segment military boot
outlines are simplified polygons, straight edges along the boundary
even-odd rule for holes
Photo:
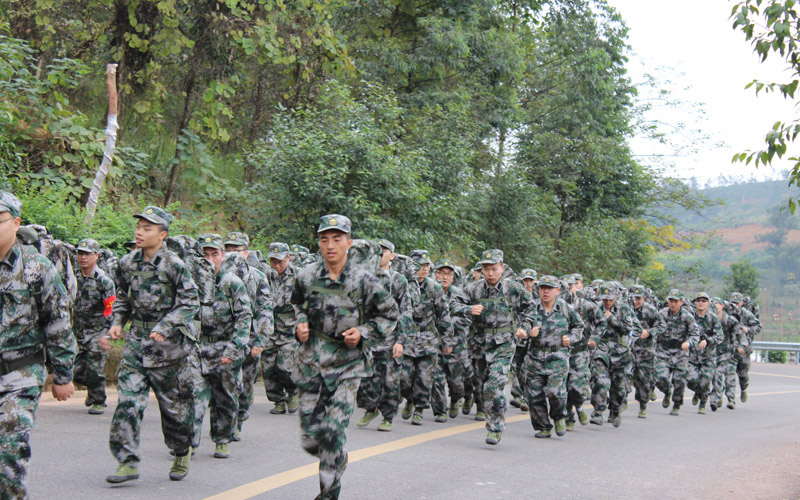
[[[652,389],[650,395],[650,401],[656,401],[657,397],[655,390],[656,389]]]
[[[88,414],[95,415],[99,415],[104,413],[104,405],[102,404],[93,404],[88,411]]]
[[[640,404],[640,409],[638,414],[638,418],[646,419],[647,417],[647,415],[646,404]]]
[[[373,411],[366,411],[363,417],[356,423],[357,427],[365,427],[373,420],[378,417],[379,413],[377,409]]]
[[[383,419],[383,420],[378,426],[377,430],[383,432],[387,432],[391,431],[392,427],[392,421],[385,419]]]
[[[697,406],[700,401],[700,400],[699,396],[695,393],[692,400],[692,405]]]
[[[748,394],[746,390],[744,390],[741,392],[741,396],[740,398],[742,402],[743,403],[747,402],[748,398]]]
[[[473,406],[474,402],[474,396],[471,396],[465,400],[463,405],[461,409],[462,413],[462,414],[466,415],[470,414],[472,406]]]
[[[662,407],[664,408],[668,408],[671,402],[671,391],[669,390],[665,393],[663,401],[662,402]]]
[[[675,416],[679,416],[679,412],[680,406],[675,404],[670,412],[670,415]]]
[[[434,421],[438,423],[443,423],[447,422],[447,415],[443,414],[438,414],[440,415],[435,415],[435,417]]]
[[[706,411],[705,404],[703,404],[701,403],[698,409],[698,413],[701,414],[706,414]]]
[[[229,458],[228,446],[226,443],[217,443],[215,447],[214,458]]]
[[[523,412],[528,412],[529,410],[529,406],[523,398],[521,401],[520,408],[520,410]]]
[[[735,399],[729,399],[727,404],[727,408],[731,410],[734,410],[735,408]]]
[[[555,429],[556,433],[558,436],[562,436],[566,434],[566,426],[565,421],[564,419],[560,419],[555,421]]]
[[[286,403],[282,402],[277,402],[279,403],[275,403],[274,407],[270,410],[270,414],[286,414],[287,412],[286,407]]]
[[[602,413],[597,411],[593,411],[591,416],[590,421],[591,424],[603,426],[603,415]]]
[[[620,427],[621,423],[621,417],[619,413],[614,413],[610,418],[610,423],[616,428]]]
[[[539,438],[551,438],[551,430],[548,429],[544,430],[544,429],[535,433],[534,437]]]
[[[417,425],[419,426],[423,424],[423,416],[421,412],[415,412],[413,415],[412,421],[412,425]]]
[[[521,401],[519,397],[518,396],[514,396],[509,402],[510,406],[517,408],[520,408],[521,404]]]
[[[408,420],[413,415],[414,411],[414,406],[412,403],[408,402],[405,405],[403,410],[401,416],[404,420]]]
[[[287,404],[287,409],[288,413],[293,414],[298,410],[299,402],[299,396],[297,394],[290,396],[290,397]]]
[[[461,403],[461,399],[456,399],[458,400],[451,400],[451,403],[449,409],[448,416],[452,419],[457,417],[459,412]]]
[[[583,408],[577,408],[577,413],[579,421],[581,425],[588,425],[589,423],[589,417],[586,413]]]
[[[487,434],[486,441],[485,439],[486,444],[495,445],[496,445],[500,442],[501,438],[501,432],[497,431],[498,432],[488,432]]]
[[[575,426],[575,422],[573,421],[569,421],[567,422],[566,423],[566,431],[574,431]]]
[[[477,411],[476,413],[475,420],[478,421],[484,421],[486,420],[486,416],[484,411]]]
[[[191,457],[191,453],[190,452],[183,456],[176,456],[174,460],[169,472],[169,478],[174,481],[180,481],[188,474],[188,470]]]
[[[106,477],[106,481],[109,483],[115,484],[138,479],[139,477],[138,469],[137,467],[124,464],[120,464],[117,468],[114,474]]]

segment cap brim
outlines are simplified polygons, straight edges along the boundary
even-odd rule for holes
[[[667,300],[682,300],[682,298],[676,296],[670,295],[671,296],[667,296]]]
[[[494,264],[501,263],[503,262],[499,260],[487,259],[488,260],[483,260],[478,262],[478,265],[482,265],[487,264],[491,265]]]
[[[246,246],[248,245],[243,242],[231,240],[228,240],[223,243],[223,245],[228,246],[228,245],[237,246]]]
[[[98,251],[94,249],[86,247],[79,247],[75,249],[79,252],[94,253],[98,253]]]
[[[283,252],[277,253],[272,252],[268,253],[268,258],[272,259],[283,260],[288,256],[289,256],[289,252]]]
[[[317,230],[317,234],[328,230],[335,230],[349,235],[350,231],[342,229],[342,227],[337,225],[338,226],[322,226]]]
[[[550,283],[537,283],[538,287],[559,288],[560,288],[560,286]]]
[[[142,219],[146,220],[155,224],[162,225],[167,227],[170,225],[164,219],[154,214],[139,214],[132,216],[135,218]]]

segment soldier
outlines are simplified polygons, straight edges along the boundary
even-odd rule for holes
[[[575,290],[576,292],[584,289],[584,279],[581,273],[575,273],[572,275],[575,282]]]
[[[408,294],[408,281],[402,274],[391,269],[390,264],[395,257],[394,245],[390,240],[382,239],[378,241],[382,251],[378,279],[383,287],[390,293],[398,305],[399,311],[397,326],[383,342],[371,348],[373,373],[371,377],[363,379],[357,395],[358,406],[365,409],[365,414],[357,423],[357,427],[366,427],[380,413],[384,417],[377,430],[384,432],[391,431],[393,419],[398,408],[400,396],[400,377],[404,345],[413,328],[413,306],[418,300]]]
[[[193,451],[199,448],[206,405],[210,408],[211,439],[215,444],[214,458],[229,458],[228,445],[234,436],[238,414],[238,371],[246,355],[246,346],[251,332],[252,310],[249,296],[245,285],[233,272],[221,270],[224,254],[222,238],[216,234],[201,234],[198,239],[206,259],[213,263],[215,273],[213,302],[209,305],[201,305],[200,313],[201,331],[198,341],[200,366],[202,375],[201,386],[195,389],[197,411],[195,415],[194,438],[192,444]]]
[[[200,307],[197,287],[185,263],[163,245],[173,216],[164,209],[148,205],[141,214],[134,215],[138,220],[135,233],[137,248],[120,260],[115,281],[118,296],[113,307],[113,324],[108,333],[112,339],[122,338],[122,326],[130,320],[131,326],[126,336],[122,359],[118,373],[119,400],[112,419],[109,447],[119,464],[115,473],[105,479],[112,484],[139,478],[138,465],[141,458],[138,451],[141,422],[152,387],[159,404],[163,433],[167,447],[176,453],[169,475],[171,480],[182,480],[188,472],[193,434],[194,399],[193,366],[197,365],[193,321]]]
[[[237,419],[237,428],[232,440],[239,441],[243,422],[249,419],[249,409],[253,402],[255,382],[257,378],[261,355],[269,337],[273,335],[274,331],[272,294],[267,276],[262,271],[260,265],[254,264],[248,249],[249,238],[245,233],[233,231],[227,234],[227,239],[224,243],[226,255],[223,264],[223,268],[227,264],[237,269],[233,264],[236,260],[229,254],[237,254],[243,258],[247,273],[237,275],[244,283],[250,300],[252,312],[252,325],[246,351],[250,354],[246,355],[240,369],[237,373],[238,412]]]
[[[732,305],[730,313],[739,320],[741,327],[745,334],[747,339],[746,346],[743,353],[736,352],[735,357],[737,364],[737,372],[741,393],[741,400],[743,403],[747,401],[747,390],[749,382],[750,356],[752,352],[751,346],[754,339],[761,331],[761,325],[758,319],[749,311],[743,307],[744,299],[743,295],[738,292],[733,292],[730,297],[730,301]]]
[[[551,438],[551,418],[555,422],[556,435],[563,436],[566,431],[566,414],[567,392],[566,383],[569,370],[569,346],[582,339],[583,323],[577,313],[562,299],[558,297],[561,285],[558,278],[547,274],[538,281],[540,300],[534,307],[535,323],[528,333],[517,331],[517,338],[530,337],[524,368],[526,384],[526,399],[530,408],[530,418],[537,438]]]
[[[86,406],[90,407],[88,414],[103,414],[106,400],[105,383],[105,364],[110,343],[100,341],[111,326],[111,316],[116,295],[114,283],[97,264],[100,245],[93,239],[85,239],[80,241],[77,248],[79,271],[77,282],[78,290],[75,306],[74,330],[78,345],[78,352],[75,359],[74,382],[85,385],[87,389]]]
[[[699,332],[697,324],[692,315],[682,307],[684,297],[683,292],[677,289],[672,289],[667,297],[668,307],[663,309],[658,313],[665,319],[665,330],[656,337],[656,385],[665,395],[661,405],[668,409],[671,398],[674,403],[670,415],[678,416],[683,397],[687,376],[688,352],[690,347],[699,345]]]
[[[420,299],[413,312],[414,327],[404,348],[401,394],[407,401],[401,416],[404,420],[412,417],[412,425],[422,425],[423,418],[422,411],[430,406],[431,390],[433,383],[433,373],[438,360],[439,351],[447,355],[452,352],[454,339],[452,320],[450,316],[448,303],[442,287],[439,283],[428,277],[432,263],[426,250],[412,250],[411,257],[420,267],[417,273],[417,283]]]
[[[635,397],[640,406],[638,417],[643,419],[647,417],[647,404],[654,390],[655,354],[655,340],[666,327],[664,318],[655,307],[644,301],[645,287],[640,285],[635,285],[630,288],[630,292],[633,299],[634,312],[642,327],[642,335],[633,343],[633,350],[634,372],[633,376],[635,391]]]
[[[59,401],[66,401],[73,393],[73,359],[76,349],[75,340],[70,331],[70,305],[68,293],[53,264],[30,247],[16,243],[16,235],[21,223],[22,202],[11,193],[0,191],[0,293],[2,297],[0,343],[0,422],[2,426],[2,444],[0,448],[0,498],[27,498],[26,480],[31,453],[29,441],[35,418],[35,413],[46,377],[45,356],[50,364],[53,377],[53,397]]]
[[[566,431],[574,430],[576,412],[581,425],[588,425],[589,417],[583,409],[583,404],[591,395],[591,361],[593,353],[589,348],[589,342],[594,334],[597,326],[596,312],[598,307],[585,298],[585,289],[575,291],[575,300],[573,307],[581,319],[584,326],[581,338],[570,345],[569,370],[567,381],[566,421]]]
[[[270,266],[275,272],[271,284],[273,294],[275,326],[273,335],[269,338],[261,359],[262,374],[268,399],[274,404],[270,414],[296,413],[298,406],[298,393],[292,373],[296,363],[298,346],[295,331],[297,323],[298,307],[291,302],[297,275],[295,268],[290,262],[291,258],[288,244],[280,242],[272,242],[269,247],[269,255]]]
[[[527,337],[522,339],[518,339],[511,371],[513,377],[511,391],[512,398],[509,403],[512,406],[519,408],[524,412],[529,410],[525,394],[524,372],[523,367],[527,349],[528,341]],[[537,272],[532,269],[523,269],[520,274],[524,287],[532,295],[535,304],[539,299],[538,288],[535,284],[537,279]]]
[[[725,302],[719,297],[715,297],[713,303],[721,322],[723,337],[717,347],[717,364],[713,381],[713,389],[709,401],[712,411],[716,411],[721,406],[723,390],[728,400],[727,408],[735,410],[736,369],[737,365],[735,354],[744,355],[745,349],[749,348],[749,341],[737,318],[728,312],[731,306],[726,306]]]
[[[716,345],[722,340],[722,328],[721,323],[717,315],[709,310],[710,298],[706,292],[699,292],[693,301],[695,308],[694,318],[698,325],[700,341],[696,349],[690,351],[688,367],[688,378],[687,385],[689,389],[694,391],[693,405],[699,404],[698,413],[705,414],[705,410],[711,388],[712,380],[716,366]]]
[[[397,304],[386,289],[382,287],[375,276],[348,262],[347,252],[352,244],[350,219],[336,214],[323,216],[317,231],[320,250],[324,260],[310,265],[298,273],[291,300],[294,305],[301,306],[296,332],[300,345],[296,370],[300,400],[300,417],[303,449],[319,459],[320,493],[316,499],[337,499],[341,488],[341,478],[347,464],[347,454],[344,450],[346,439],[346,429],[353,411],[360,378],[371,375],[364,344],[371,342],[380,342],[395,328],[399,312]]]
[[[609,420],[616,428],[621,425],[620,411],[627,396],[627,382],[632,370],[632,357],[630,353],[631,337],[639,338],[642,333],[642,328],[633,311],[627,303],[617,299],[622,295],[615,282],[607,282],[600,286],[599,295],[603,305],[595,312],[596,328],[595,333],[590,345],[596,348],[592,361],[595,368],[596,378],[592,388],[592,404],[594,409],[589,423],[603,425],[603,412],[609,407]]]
[[[505,426],[506,401],[504,392],[515,350],[515,335],[519,338],[524,338],[531,329],[533,321],[532,298],[522,285],[508,278],[503,279],[502,275],[505,270],[502,251],[497,249],[483,251],[481,262],[483,279],[468,285],[464,292],[466,304],[470,306],[476,331],[472,340],[476,343],[475,353],[476,357],[474,366],[483,391],[483,407],[486,413],[487,444],[494,445],[498,444]]]

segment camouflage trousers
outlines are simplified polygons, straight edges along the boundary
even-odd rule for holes
[[[575,418],[574,410],[582,407],[585,401],[590,398],[591,394],[590,377],[590,368],[591,356],[588,350],[577,352],[572,352],[569,358],[569,368],[566,385],[567,389],[566,411],[566,420],[569,422],[574,422]]]
[[[550,419],[554,421],[565,418],[568,393],[567,388],[567,379],[570,367],[567,348],[548,353],[530,346],[526,355],[524,367],[526,383],[525,388],[525,398],[529,406],[531,423],[535,430],[550,430],[553,426]]]
[[[99,405],[105,405],[106,397],[105,385],[106,381],[105,372],[105,365],[107,357],[107,352],[102,351],[97,342],[101,334],[84,337],[78,344],[78,350],[74,362],[74,382],[86,386],[88,394],[86,402],[86,406]]]
[[[596,349],[591,363],[595,366],[596,378],[592,388],[591,402],[595,411],[603,412],[608,408],[613,416],[618,414],[623,403],[627,396],[628,381],[633,369],[632,357],[629,350],[620,352],[617,347],[611,347],[607,350]],[[615,342],[611,345],[619,346]]]
[[[372,352],[373,360],[372,365],[374,374],[370,377],[362,379],[357,395],[357,406],[369,411],[379,409],[384,419],[392,421],[396,413],[400,400],[400,381],[402,364],[402,358],[393,358],[391,350]]]
[[[687,387],[695,393],[699,397],[701,405],[705,405],[708,400],[716,367],[716,356],[705,356],[702,358],[694,358],[689,360],[688,365]]]
[[[635,388],[635,398],[641,405],[645,405],[649,402],[649,398],[654,388],[655,357],[653,353],[643,353],[634,351],[633,383]]]
[[[463,376],[464,382],[464,398],[468,400],[471,396],[474,401],[480,401],[479,407],[478,409],[482,411],[482,395],[479,397],[477,389],[480,385],[476,380],[476,374],[474,368],[474,360],[470,357],[464,366],[464,372]]]
[[[297,361],[297,356],[298,344],[295,340],[286,344],[279,346],[274,350],[267,351],[263,351],[261,355],[262,376],[265,386],[267,398],[274,403],[286,403],[289,398],[297,394],[297,388],[292,378],[292,372]]]
[[[688,353],[680,349],[675,349],[663,350],[659,348],[656,352],[656,387],[667,395],[671,393],[672,401],[676,407],[681,407],[687,378]]]
[[[151,387],[158,402],[161,417],[162,431],[166,445],[179,456],[185,456],[191,446],[194,432],[194,371],[200,365],[195,353],[164,367],[143,368],[140,361],[124,358],[118,372],[118,388],[119,400],[112,418],[110,436],[110,450],[119,463],[134,466],[141,460],[138,450],[142,419],[148,402]]]
[[[194,436],[192,446],[195,449],[199,448],[202,432],[202,425],[207,407],[210,415],[210,432],[212,441],[217,444],[230,442],[235,432],[238,413],[237,374],[240,368],[229,365],[224,365],[212,373],[201,374],[195,392]]]
[[[341,479],[347,465],[347,454],[344,449],[346,442],[346,430],[353,412],[360,378],[339,379],[332,391],[322,382],[322,376],[318,375],[298,380],[297,386],[299,391],[299,412],[302,436],[302,447],[310,454],[320,458],[319,473],[320,493],[315,500],[338,499],[341,488]]]
[[[525,388],[526,384],[524,378],[525,378],[524,363],[528,347],[526,342],[522,342],[516,346],[511,372],[513,377],[512,381],[511,392],[512,397],[525,398]]]
[[[440,355],[433,374],[433,384],[431,394],[431,404],[434,415],[443,415],[447,413],[448,409],[448,401],[447,403],[448,391],[451,401],[456,401],[460,399],[464,396],[464,361],[454,356]]]
[[[750,356],[750,352],[746,350],[743,355],[738,354],[738,352],[733,355],[736,362],[736,371],[738,378],[740,389],[741,391],[745,391],[749,386],[749,372],[751,363]]]
[[[717,364],[712,382],[713,386],[709,400],[710,404],[718,408],[722,406],[723,391],[729,401],[735,400],[736,384],[736,370],[737,364],[733,353],[729,351],[722,353],[718,352]]]
[[[35,422],[35,412],[37,408],[41,392],[40,386],[34,386],[0,393],[0,499],[28,499],[26,481],[31,455],[30,434]],[[13,376],[13,372],[3,377]]]
[[[431,389],[433,385],[433,373],[438,361],[437,354],[416,357],[404,356],[402,361],[401,384],[401,395],[409,403],[413,404],[416,412],[420,412],[425,409],[430,407]]]
[[[515,350],[515,343],[510,341],[499,344],[491,340],[486,340],[483,352],[476,360],[475,370],[478,378],[482,383],[483,409],[486,414],[486,429],[491,432],[502,432],[505,428],[505,412],[507,408],[507,403],[504,391],[506,386]]]
[[[253,402],[254,398],[254,386],[258,375],[258,371],[260,363],[260,357],[254,357],[248,354],[245,358],[240,368],[237,379],[238,407],[237,424],[240,429],[243,422],[249,419],[249,409]]]

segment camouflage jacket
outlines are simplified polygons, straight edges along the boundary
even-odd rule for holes
[[[568,349],[563,346],[562,336],[567,336],[570,340],[570,345],[579,343],[583,338],[584,323],[576,310],[562,299],[557,298],[549,314],[539,300],[534,306],[533,313],[535,319],[533,326],[540,326],[539,335],[529,339],[528,352],[538,356],[542,348],[563,350],[563,359],[569,359]]]
[[[106,309],[105,302],[115,295],[115,286],[110,277],[99,267],[96,265],[88,277],[84,277],[80,270],[77,274],[78,291],[74,309],[75,313],[74,326],[76,337],[80,340],[86,336],[92,336],[101,332],[106,332],[112,323],[112,316],[103,316]]]
[[[290,263],[281,277],[275,272],[270,282],[272,292],[274,316],[274,334],[270,337],[268,350],[274,346],[281,346],[295,341],[295,329],[298,322],[297,317],[299,313],[299,309],[297,305],[292,303],[292,296],[296,285],[297,271]]]
[[[670,351],[681,350],[681,344],[688,341],[690,348],[697,346],[699,342],[699,328],[692,314],[682,307],[678,313],[673,314],[668,308],[664,308],[658,313],[665,319],[665,328],[656,338],[656,343],[657,351]]]
[[[199,317],[201,323],[200,352],[203,373],[208,373],[221,367],[220,361],[222,357],[233,359],[235,365],[243,359],[251,329],[252,311],[250,299],[245,285],[234,273],[221,270],[215,277],[214,298],[210,305],[201,305]]]
[[[454,339],[453,327],[450,315],[449,305],[441,284],[430,278],[426,278],[422,281],[417,281],[420,300],[413,306],[413,318],[414,322],[413,333],[404,345],[404,356],[419,357],[438,353],[441,348],[453,347]]]
[[[761,331],[761,325],[758,319],[748,310],[743,307],[740,307],[730,313],[739,320],[741,326],[747,328],[746,335],[750,344],[753,340]]]
[[[534,326],[536,320],[532,296],[523,286],[510,280],[502,279],[494,286],[489,285],[485,279],[481,279],[470,284],[465,288],[463,296],[467,306],[484,305],[481,315],[472,317],[474,334],[472,341],[479,345],[485,345],[486,339],[491,340],[498,344],[514,341],[516,329],[521,328],[527,332]]]
[[[372,342],[380,344],[396,326],[399,310],[397,304],[387,290],[380,285],[377,278],[360,267],[352,266],[348,260],[336,280],[332,279],[324,262],[314,263],[298,272],[291,296],[291,302],[301,308],[297,319],[298,323],[308,322],[310,337],[298,350],[297,376],[306,380],[321,376],[328,390],[334,391],[341,379],[370,376],[372,371],[367,359],[368,351],[362,348]],[[362,338],[360,345],[352,348],[344,344],[342,334],[350,328],[358,328]]]
[[[51,262],[37,253],[35,249],[14,244],[0,264],[0,310],[2,326],[0,330],[0,354],[6,363],[44,350],[51,366],[55,384],[61,385],[69,383],[73,377],[73,361],[76,351],[76,343],[70,329],[70,299],[61,278]],[[41,363],[19,369],[0,378],[0,393],[36,386],[43,386],[45,377],[44,356]]]
[[[377,275],[378,279],[381,284],[392,296],[398,305],[399,313],[398,319],[396,327],[386,338],[382,343],[373,345],[372,350],[376,352],[391,350],[395,344],[404,344],[413,330],[413,312],[412,301],[408,294],[408,280],[401,274],[391,270],[385,271],[381,270]]]
[[[584,326],[582,338],[578,341],[571,345],[573,350],[583,350],[583,346],[588,346],[588,342],[592,337],[597,327],[596,312],[598,307],[591,301],[586,299],[582,294],[576,294],[575,301],[573,307],[582,319]]]
[[[610,309],[611,315],[606,318],[606,308],[602,305],[597,308],[595,315],[596,328],[594,338],[598,350],[615,350],[620,351],[627,350],[635,338],[640,338],[642,331],[642,327],[632,308],[625,302],[618,299]]]
[[[723,336],[721,340],[717,345],[717,354],[734,353],[741,347],[745,352],[749,352],[750,342],[749,338],[744,332],[738,319],[724,310],[720,316]]]
[[[705,315],[699,317],[695,311],[694,317],[698,326],[699,336],[698,346],[694,347],[691,352],[691,359],[702,361],[715,358],[716,346],[723,338],[722,326],[720,320],[717,315],[708,310]],[[707,345],[703,351],[699,351],[699,342],[706,339]]]
[[[115,282],[118,296],[113,307],[113,324],[121,326],[130,320],[132,325],[127,335],[123,353],[123,361],[146,367],[161,367],[186,358],[193,351],[196,332],[194,321],[200,307],[197,287],[186,265],[175,253],[162,246],[149,261],[144,261],[142,249],[137,249],[120,259]],[[157,342],[149,337],[154,330],[165,337],[165,341]]]
[[[245,285],[247,289],[251,304],[252,310],[252,326],[248,344],[249,348],[256,347],[266,348],[269,341],[274,335],[274,308],[271,290],[267,276],[255,267],[249,267],[249,273]]]
[[[465,305],[464,293],[462,289],[452,284],[445,293],[447,299],[449,304],[449,311],[454,331],[454,339],[453,350],[450,356],[455,357],[463,357],[463,353],[467,352],[467,343],[470,327],[472,322],[471,307]]]
[[[634,342],[633,347],[634,352],[637,356],[654,355],[656,338],[663,332],[666,327],[666,323],[663,317],[656,308],[647,302],[643,302],[642,308],[634,309],[636,316],[640,323],[643,329],[648,331],[649,335],[646,339],[639,338]]]

